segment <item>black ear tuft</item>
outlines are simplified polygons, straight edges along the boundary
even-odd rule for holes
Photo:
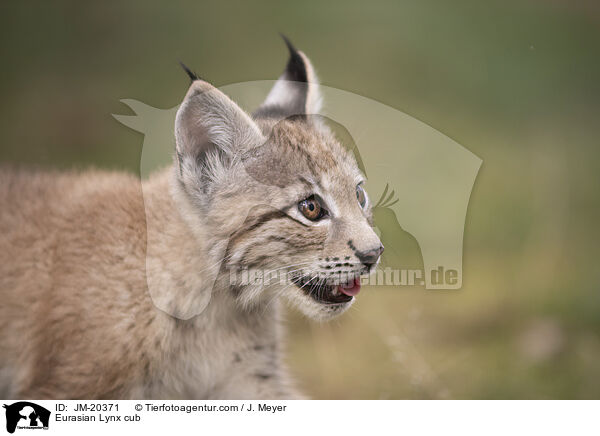
[[[308,82],[306,67],[304,60],[298,51],[291,42],[284,34],[280,33],[280,35],[284,41],[289,51],[290,55],[286,69],[286,79],[288,80],[300,82]]]
[[[192,83],[193,82],[197,80],[201,80],[201,78],[195,73],[188,68],[183,62],[179,61],[180,66],[182,67],[189,77]]]

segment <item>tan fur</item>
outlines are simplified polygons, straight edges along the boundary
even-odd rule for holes
[[[146,248],[145,215],[139,181],[133,177],[115,173],[50,174],[3,170],[0,174],[0,204],[12,206],[0,215],[1,244],[0,249],[0,329],[0,366],[10,369],[13,382],[2,391],[5,397],[38,398],[205,398],[284,397],[293,396],[281,374],[272,368],[279,363],[278,309],[253,317],[253,312],[241,311],[226,293],[216,293],[210,306],[202,316],[186,321],[173,318],[154,307],[146,290]],[[203,251],[177,214],[167,213],[174,209],[169,193],[169,173],[164,171],[151,180],[151,211],[164,229],[162,263],[173,275],[173,287],[192,286],[204,264]]]
[[[295,82],[280,82],[254,119],[214,87],[197,79],[192,85],[178,112],[175,128],[176,157],[173,165],[142,182],[130,175],[96,171],[60,173],[2,168],[0,176],[0,396],[20,398],[297,398],[281,360],[280,300],[284,298],[308,316],[321,320],[343,313],[354,301],[324,301],[295,282],[275,285],[231,283],[232,275],[245,269],[282,270],[289,276],[300,268],[332,289],[344,280],[330,276],[342,272],[353,280],[374,266],[360,259],[363,251],[382,247],[370,224],[370,204],[359,206],[355,186],[363,180],[354,160],[321,122],[305,114],[319,99],[313,83],[294,89]],[[298,202],[313,194],[321,196],[331,213],[325,220],[310,222],[299,212]],[[304,54],[291,53],[304,61],[308,77],[316,77]],[[298,118],[285,104],[303,110]],[[293,102],[285,92],[290,89],[291,95],[303,97]],[[285,73],[295,78],[299,71]]]

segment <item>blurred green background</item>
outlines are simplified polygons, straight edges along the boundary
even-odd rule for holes
[[[93,166],[139,172],[142,136],[116,122],[110,113],[130,113],[118,100],[129,97],[163,109],[178,105],[189,83],[176,62],[181,59],[214,85],[278,77],[288,55],[276,32],[284,32],[311,57],[324,84],[363,95],[403,111],[441,131],[484,159],[471,199],[465,230],[463,289],[458,291],[426,291],[422,288],[366,288],[350,312],[327,325],[310,322],[291,312],[288,360],[303,391],[315,398],[600,398],[600,281],[598,224],[600,220],[600,122],[600,4],[592,1],[522,0],[444,2],[416,0],[380,2],[225,2],[3,2],[1,6],[0,131],[0,162],[14,162],[64,168]]]

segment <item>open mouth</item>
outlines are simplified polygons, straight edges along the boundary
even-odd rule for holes
[[[341,304],[349,302],[360,292],[360,279],[357,277],[344,284],[329,284],[326,280],[313,277],[301,276],[293,279],[293,283],[318,302],[325,304]]]

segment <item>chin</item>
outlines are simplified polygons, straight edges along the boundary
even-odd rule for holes
[[[295,295],[286,294],[286,298],[290,304],[306,316],[314,320],[321,321],[326,321],[334,318],[340,315],[348,309],[353,303],[355,299],[353,296],[349,301],[341,303],[324,303],[316,301],[311,297],[296,289]]]
[[[286,296],[291,305],[293,306],[306,316],[315,320],[324,321],[334,318],[344,312],[353,304],[360,289],[360,282],[358,278],[354,279],[351,283],[343,286],[334,284],[329,285],[324,283],[311,284],[310,280],[303,277],[299,277],[294,282]]]

